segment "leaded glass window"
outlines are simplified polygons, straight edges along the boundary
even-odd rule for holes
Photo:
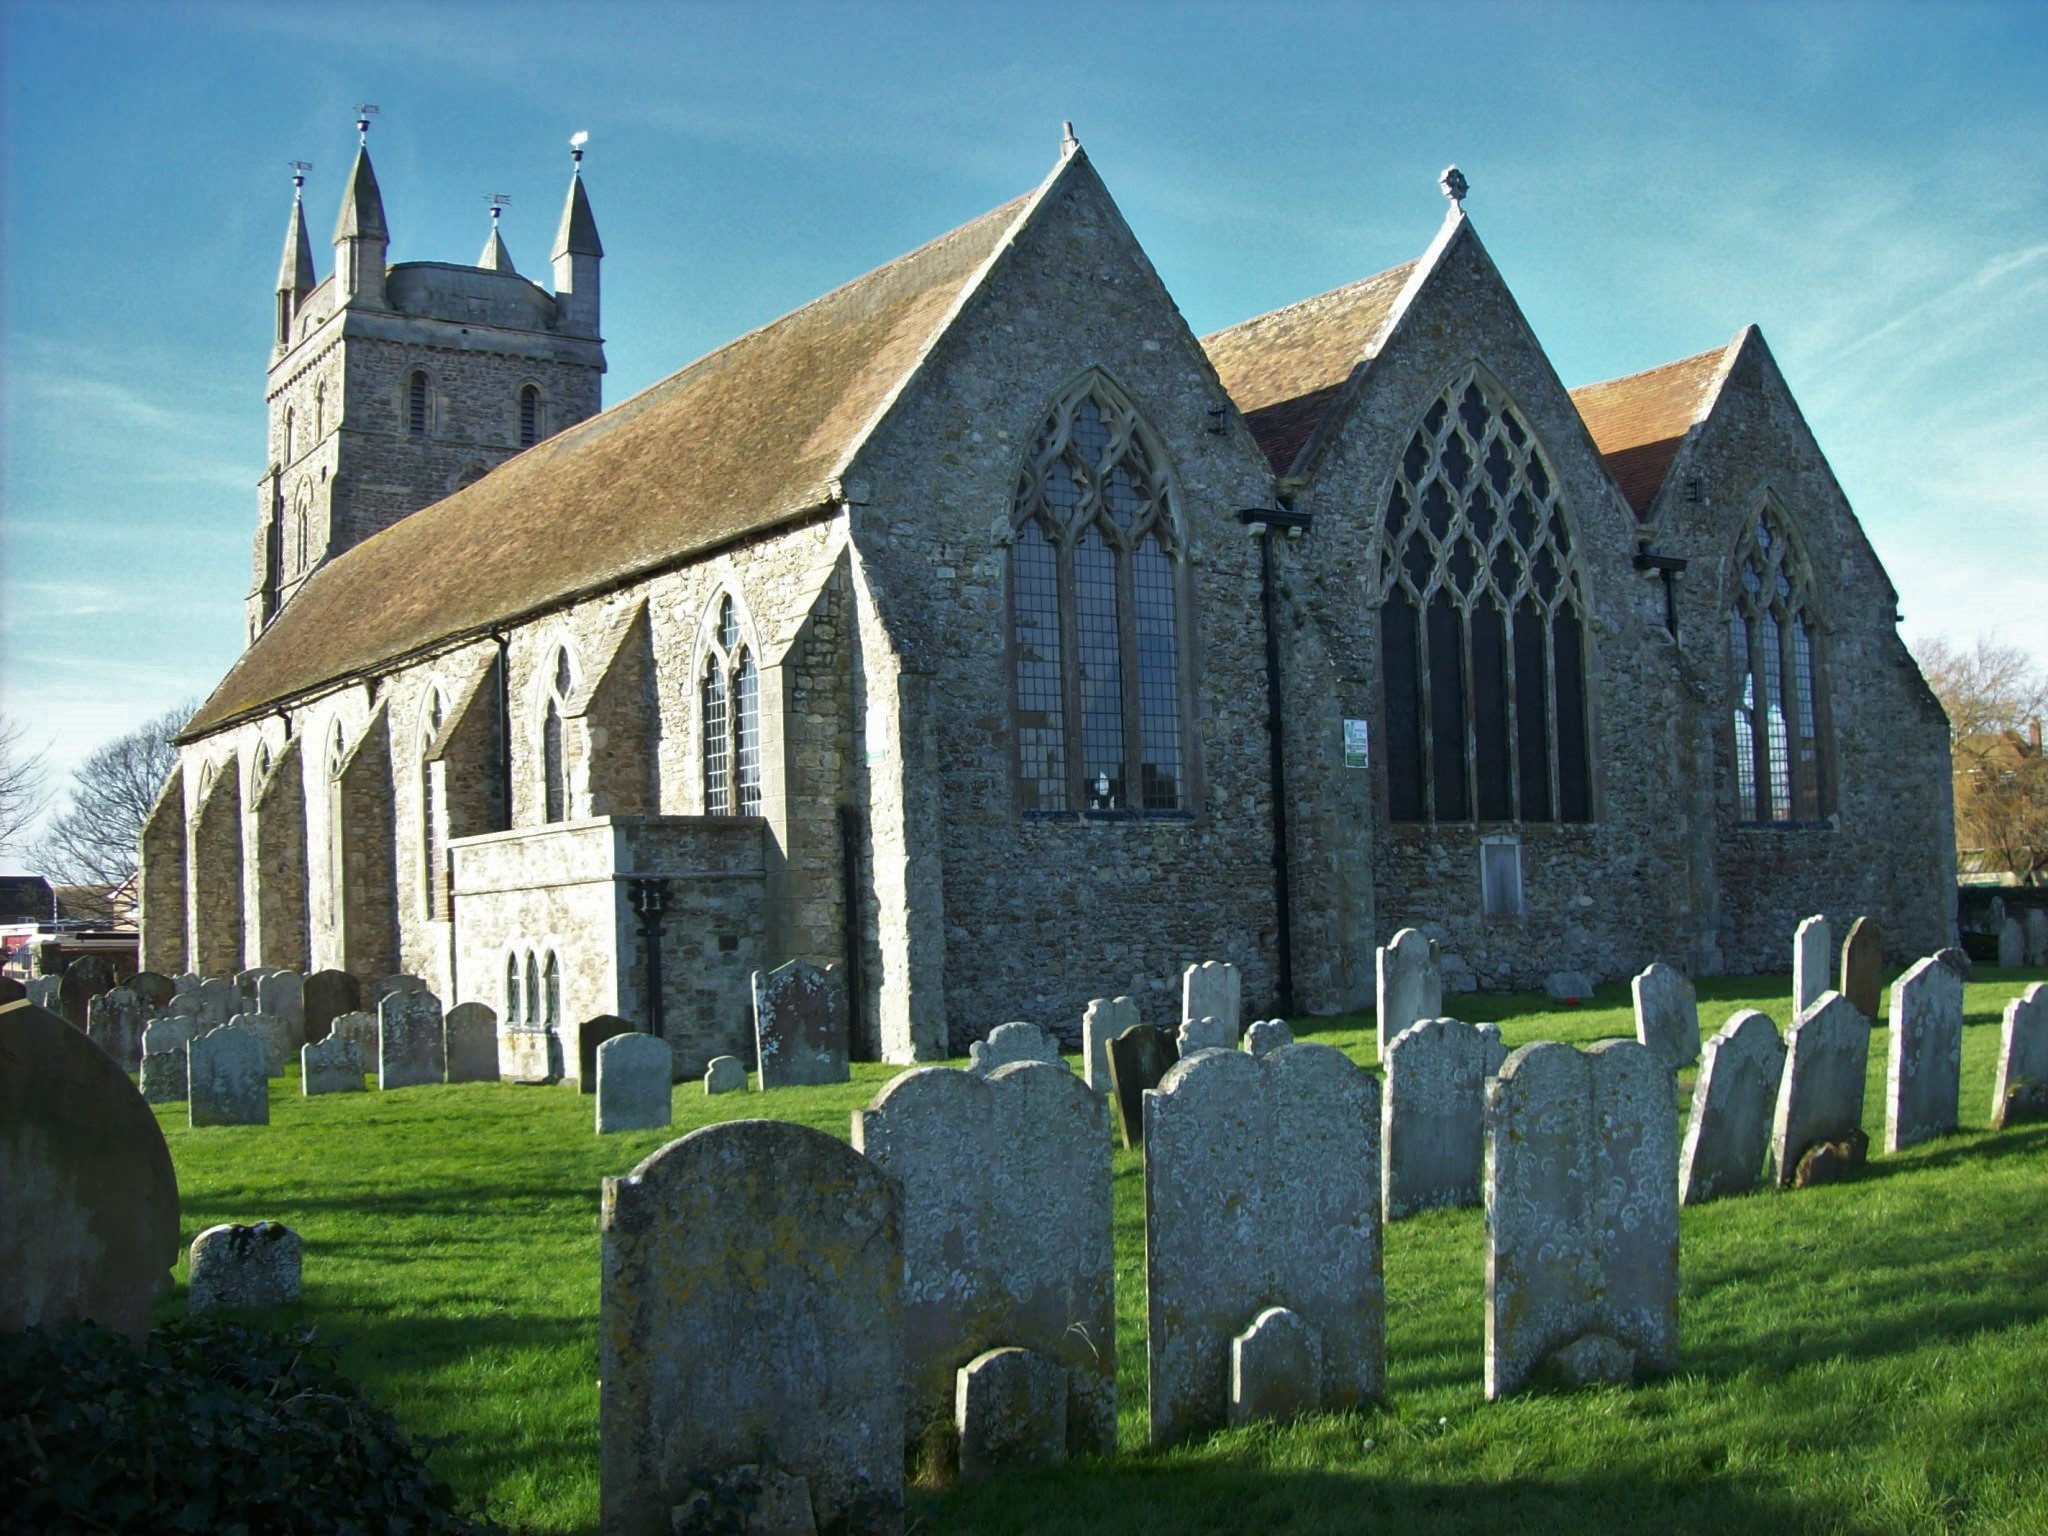
[[[517,1027],[522,1021],[521,1003],[522,983],[518,954],[514,952],[508,954],[505,973],[504,1007],[506,1024]]]
[[[1739,820],[1760,823],[1815,822],[1828,815],[1828,795],[1820,737],[1821,709],[1816,627],[1810,612],[1812,583],[1809,569],[1788,536],[1785,522],[1768,506],[1746,530],[1736,553],[1729,630],[1734,772]]]
[[[1190,808],[1180,704],[1182,578],[1179,537],[1165,471],[1146,444],[1137,414],[1107,382],[1092,374],[1063,399],[1045,423],[1024,466],[1013,511],[1010,565],[1011,631],[1019,803],[1026,814],[1081,810],[1171,813]]]
[[[566,744],[567,704],[572,685],[572,672],[566,648],[558,648],[554,657],[543,710],[542,731],[543,813],[546,822],[563,822],[568,817],[569,797]]]
[[[1407,444],[1385,502],[1378,572],[1390,815],[1399,822],[1585,822],[1593,815],[1585,690],[1585,600],[1563,496],[1533,434],[1497,385],[1475,368],[1433,403]]]
[[[762,752],[758,666],[744,633],[735,601],[728,595],[721,598],[706,636],[704,665],[699,684],[700,716],[705,814],[759,815],[762,802]]]

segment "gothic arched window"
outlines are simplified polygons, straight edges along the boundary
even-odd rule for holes
[[[522,1020],[521,1001],[522,980],[518,955],[515,951],[508,953],[505,971],[505,1022],[512,1026],[518,1026]]]
[[[529,949],[525,955],[524,972],[525,1016],[530,1026],[543,1021],[540,999],[540,984],[538,964],[534,952]]]
[[[542,439],[542,404],[539,390],[534,385],[526,385],[520,389],[518,396],[518,442],[521,447],[531,446]]]
[[[312,490],[309,482],[302,478],[293,497],[291,520],[293,547],[293,576],[304,575],[309,563],[310,527],[312,516]]]
[[[324,429],[326,386],[323,380],[315,385],[313,397],[313,439],[316,444],[324,435]]]
[[[564,821],[568,816],[569,798],[565,738],[567,701],[572,685],[571,667],[566,647],[557,647],[543,706],[541,753],[544,820],[550,823]]]
[[[407,410],[407,429],[410,435],[423,436],[428,433],[430,422],[430,400],[428,375],[423,371],[415,371],[410,376],[408,383]]]
[[[758,668],[751,647],[746,644],[734,600],[729,595],[722,597],[705,644],[705,661],[699,684],[701,744],[705,814],[759,815],[761,811],[761,739]]]
[[[421,718],[419,752],[421,880],[425,915],[430,921],[446,917],[445,829],[442,818],[443,780],[444,765],[429,758],[444,723],[445,702],[440,688],[432,688]]]
[[[1390,816],[1396,822],[1589,822],[1592,802],[1585,691],[1585,602],[1560,491],[1529,429],[1498,387],[1475,368],[1431,405],[1407,446],[1385,503],[1379,579]]]
[[[283,430],[283,445],[281,463],[288,467],[293,461],[295,457],[295,411],[289,407],[284,415]]]
[[[1092,374],[1062,399],[1042,427],[1020,480],[1013,510],[1010,583],[1019,801],[1025,814],[1078,810],[1171,813],[1190,808],[1181,729],[1181,586],[1180,544],[1166,474],[1148,447],[1136,412],[1106,381]]]
[[[543,980],[543,1020],[548,1028],[557,1028],[560,1022],[561,1002],[560,973],[555,952],[549,951],[546,955]]]
[[[1745,531],[1735,556],[1729,624],[1730,668],[1733,685],[1733,749],[1739,820],[1751,822],[1810,822],[1824,819],[1830,806],[1821,746],[1821,685],[1817,635],[1812,613],[1810,570],[1788,536],[1785,521],[1767,505]]]

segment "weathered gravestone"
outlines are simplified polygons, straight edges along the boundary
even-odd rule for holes
[[[1677,1361],[1679,1252],[1676,1136],[1671,1069],[1656,1053],[1634,1041],[1608,1039],[1583,1052],[1553,1041],[1526,1045],[1510,1055],[1487,1087],[1487,1290],[1485,1388],[1489,1402],[1517,1390],[1549,1363],[1568,1379],[1632,1380],[1639,1365],[1668,1371]]]
[[[1272,1306],[1296,1312],[1318,1337],[1322,1366],[1320,1409],[1352,1408],[1382,1396],[1385,1376],[1384,1299],[1381,1264],[1378,1083],[1344,1055],[1328,1046],[1303,1042],[1258,1059],[1239,1051],[1206,1052],[1179,1063],[1145,1099],[1146,1250],[1150,1441],[1157,1448],[1228,1420],[1230,1344]]]
[[[1697,1061],[1701,1050],[1696,992],[1689,980],[1674,967],[1655,961],[1632,980],[1636,1038],[1675,1070]]]
[[[845,1082],[849,1080],[847,1003],[842,977],[836,967],[821,968],[794,960],[770,972],[754,972],[753,985],[759,1082],[761,1089]]]
[[[304,1002],[304,977],[296,971],[274,970],[263,976],[258,983],[255,1010],[283,1020],[286,1026],[288,1044],[294,1052],[307,1042]]]
[[[1247,1330],[1232,1340],[1228,1421],[1232,1428],[1260,1420],[1288,1421],[1304,1413],[1317,1411],[1322,1403],[1321,1341],[1316,1331],[1296,1313],[1284,1307],[1269,1307],[1259,1314]]]
[[[741,1058],[729,1055],[720,1055],[709,1059],[704,1077],[704,1086],[707,1096],[747,1090],[748,1085],[748,1072]]]
[[[1183,1059],[1203,1049],[1235,1049],[1238,1044],[1236,1032],[1221,1019],[1214,1016],[1185,1018],[1175,1035],[1178,1056]]]
[[[2048,908],[2036,907],[2028,910],[2025,917],[2026,933],[2026,964],[2033,966],[2048,966]]]
[[[2048,983],[2032,983],[2021,996],[2010,1000],[2004,1010],[1991,1113],[1991,1125],[1998,1130],[2025,1119],[2048,1117]]]
[[[420,977],[407,973],[396,973],[378,979],[372,983],[369,994],[373,1007],[380,1009],[384,999],[391,996],[412,993],[422,993],[428,991],[425,981]]]
[[[601,1211],[600,1430],[600,1521],[607,1536],[671,1536],[671,1531],[716,1530],[717,1504],[671,1515],[708,1487],[714,1492],[763,1468],[801,1482],[816,1529],[894,1536],[902,1529],[903,1252],[896,1186],[879,1168],[836,1138],[795,1124],[750,1119],[707,1127],[667,1144],[624,1178],[604,1180]]]
[[[195,973],[187,971],[178,973],[172,977],[174,989],[178,994],[196,993],[203,979]]]
[[[380,1070],[379,1020],[368,1012],[352,1011],[338,1016],[331,1021],[328,1037],[351,1041],[356,1047],[366,1074],[376,1077]]]
[[[2000,969],[2018,969],[2026,963],[2025,929],[2018,917],[2008,916],[2000,926],[1998,933],[1998,965]]]
[[[58,980],[56,1009],[67,1022],[82,1032],[87,1028],[91,1001],[116,986],[116,976],[112,962],[104,955],[87,955],[71,961]]]
[[[1395,934],[1389,944],[1376,949],[1376,997],[1378,1050],[1383,1054],[1393,1038],[1414,1023],[1443,1015],[1443,992],[1437,944],[1417,929],[1405,928]]]
[[[1262,1057],[1286,1045],[1295,1043],[1291,1028],[1283,1018],[1254,1021],[1247,1029],[1241,1047],[1254,1057]]]
[[[269,1124],[268,1091],[264,1041],[254,1030],[225,1024],[193,1038],[187,1048],[188,1104],[189,1122],[192,1127]]]
[[[139,1342],[147,1331],[151,1300],[166,1287],[179,1250],[179,1195],[173,1163],[154,1114],[116,1064],[60,1016],[19,999],[0,1006],[0,1333],[88,1318]]]
[[[341,1092],[364,1092],[366,1073],[360,1047],[356,1038],[332,1030],[327,1038],[301,1047],[302,1093],[307,1096]]]
[[[1964,950],[1956,946],[1947,946],[1935,952],[1935,958],[1950,969],[1966,984],[1975,980],[1975,964]]]
[[[59,1012],[60,1018],[58,993],[62,978],[58,976],[40,976],[30,978],[26,984],[27,999],[33,1006],[53,1012]]]
[[[1694,1088],[1690,1116],[1680,1155],[1680,1200],[1685,1206],[1752,1191],[1760,1182],[1770,1140],[1773,1112],[1787,1052],[1773,1020],[1757,1010],[1740,1010],[1708,1040]]]
[[[129,988],[115,987],[91,999],[88,1005],[87,1035],[127,1074],[139,1071],[144,1017],[141,999]]]
[[[285,1075],[286,1065],[293,1053],[286,1022],[274,1016],[254,1013],[239,1013],[230,1019],[229,1023],[249,1030],[262,1040],[265,1054],[265,1072],[269,1078],[280,1078]]]
[[[144,970],[138,972],[124,983],[141,1001],[146,1015],[152,1017],[167,1010],[176,994],[176,988],[169,977],[157,972]]]
[[[987,1351],[958,1369],[953,1408],[958,1444],[958,1469],[961,1483],[972,1483],[998,1473],[1059,1464],[1066,1461],[1070,1436],[1068,1374],[1059,1363],[1022,1347],[1007,1347]]]
[[[1137,1005],[1128,995],[1112,998],[1091,1000],[1083,1015],[1083,1050],[1085,1077],[1089,1087],[1100,1093],[1109,1093],[1112,1087],[1109,1070],[1108,1047],[1111,1039],[1142,1022]]]
[[[1831,992],[1796,1020],[1785,1036],[1786,1060],[1774,1108],[1771,1154],[1772,1177],[1779,1188],[1793,1187],[1801,1158],[1818,1144],[1844,1142],[1860,1136],[1871,1021],[1843,993]]]
[[[386,992],[379,1005],[378,1020],[379,1047],[378,1070],[379,1088],[385,1091],[445,1081],[445,1040],[441,1002],[431,992],[397,989]]]
[[[235,973],[232,980],[238,998],[237,1011],[251,1013],[260,1011],[260,984],[267,977],[277,973],[270,967],[251,967]]]
[[[315,972],[305,978],[302,990],[302,1021],[305,1041],[311,1042],[325,1039],[335,1020],[345,1014],[359,1011],[361,1007],[361,990],[357,977],[345,971],[329,969]]]
[[[1892,1153],[1955,1130],[1958,1126],[1964,989],[1961,979],[1931,956],[1916,963],[1894,983],[1891,991],[1885,1150]]]
[[[649,1033],[630,1032],[611,1037],[598,1046],[595,1094],[595,1130],[600,1135],[662,1127],[672,1123],[671,1097],[674,1074],[674,1052],[667,1041]]]
[[[1834,960],[1832,930],[1825,916],[1817,914],[1800,921],[1794,939],[1793,994],[1795,1016],[1814,1005],[1830,987],[1831,968]]]
[[[1228,1048],[1235,1048],[1241,1025],[1241,976],[1237,966],[1228,962],[1207,961],[1186,966],[1183,973],[1182,1020],[1215,1019],[1228,1035]]]
[[[1483,1201],[1485,1082],[1507,1056],[1496,1027],[1478,1027],[1450,1017],[1420,1021],[1390,1040],[1384,1059],[1385,1076],[1381,1118],[1384,1215],[1390,1221],[1439,1206],[1476,1206]]]
[[[151,1022],[143,1033],[139,1089],[145,1101],[151,1103],[183,1102],[187,1096],[187,1050],[192,1034],[189,1020],[168,1014]]]
[[[1018,1021],[998,1025],[985,1040],[970,1043],[968,1072],[984,1076],[1015,1062],[1031,1061],[1063,1065],[1057,1038],[1032,1023]]]
[[[220,1308],[259,1308],[291,1304],[301,1298],[303,1249],[301,1236],[283,1223],[264,1221],[253,1225],[223,1224],[205,1229],[190,1246],[187,1315],[198,1315]]]
[[[623,1018],[611,1015],[598,1015],[582,1021],[576,1028],[578,1072],[577,1085],[580,1093],[595,1093],[597,1078],[597,1053],[605,1042],[619,1036],[636,1032],[633,1025]]]
[[[498,1074],[501,1081],[533,1084],[559,1082],[565,1075],[565,1057],[560,1036],[544,1025],[505,1021],[498,1028]]]
[[[206,1027],[196,990],[176,994],[164,1011],[165,1015],[184,1019],[195,1030]]]
[[[1866,916],[1859,916],[1852,924],[1843,942],[1840,961],[1840,994],[1862,1013],[1869,1024],[1875,1024],[1880,1017],[1883,986],[1883,935],[1878,923]]]
[[[1111,1166],[1106,1104],[1061,1063],[1020,1062],[983,1076],[944,1068],[913,1069],[892,1080],[867,1108],[852,1116],[852,1145],[898,1183],[902,1197],[904,1355],[907,1435],[912,1442],[956,1413],[956,1373],[987,1350],[1015,1345],[1051,1361],[1064,1372],[1067,1443],[1076,1454],[1111,1454],[1115,1447],[1114,1265]]]
[[[1138,1024],[1109,1041],[1108,1052],[1113,1098],[1123,1145],[1128,1148],[1142,1146],[1144,1134],[1143,1094],[1158,1085],[1179,1059],[1176,1038],[1153,1026]]]
[[[496,1011],[480,1002],[467,1002],[449,1010],[444,1019],[444,1046],[445,1080],[449,1083],[498,1081],[501,1075]]]
[[[208,1030],[224,1026],[241,1010],[239,997],[230,981],[216,977],[203,979],[192,994],[199,1003],[201,1024]]]

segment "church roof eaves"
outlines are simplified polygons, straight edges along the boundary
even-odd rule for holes
[[[1609,471],[1639,520],[1646,520],[1688,434],[1707,417],[1743,336],[1728,344],[1633,374],[1572,389],[1570,396]]]

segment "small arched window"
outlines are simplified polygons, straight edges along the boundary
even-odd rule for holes
[[[569,799],[565,739],[567,703],[572,684],[572,673],[566,648],[558,648],[555,654],[544,705],[542,733],[543,814],[548,823],[567,820]]]
[[[543,434],[542,404],[539,390],[534,385],[526,385],[520,389],[518,397],[518,417],[519,445],[523,447],[530,446],[540,441]]]
[[[283,426],[283,442],[281,463],[287,467],[293,462],[296,456],[295,447],[295,411],[289,407],[285,414]]]
[[[525,954],[524,972],[525,1015],[530,1025],[543,1021],[540,999],[540,974],[535,954],[530,950]]]
[[[516,1028],[522,1021],[521,999],[522,981],[517,951],[508,953],[505,969],[504,1007],[505,1023]]]
[[[425,371],[415,371],[410,376],[408,383],[407,410],[407,431],[414,436],[424,436],[428,433],[430,422],[430,404],[429,381]]]
[[[557,1028],[560,1022],[561,1002],[560,973],[555,952],[549,951],[545,959],[543,983],[543,1017],[548,1028]]]
[[[422,714],[419,742],[421,885],[425,915],[429,921],[446,918],[445,830],[442,814],[444,764],[429,757],[444,724],[445,700],[439,687],[432,688]]]
[[[759,815],[761,810],[762,761],[758,666],[745,639],[735,603],[729,595],[722,597],[706,643],[706,658],[699,691],[705,814]]]
[[[304,574],[308,568],[310,543],[310,524],[312,520],[312,490],[309,482],[301,479],[293,498],[291,517],[293,572],[295,576]]]
[[[324,425],[326,386],[324,381],[316,384],[313,397],[313,439],[316,444],[324,435]]]
[[[1812,582],[1809,568],[1788,535],[1786,524],[1767,505],[1745,532],[1736,553],[1729,623],[1730,668],[1733,694],[1733,751],[1739,820],[1756,823],[1816,822],[1829,814],[1829,794],[1821,745],[1822,695],[1817,631],[1811,614]]]

